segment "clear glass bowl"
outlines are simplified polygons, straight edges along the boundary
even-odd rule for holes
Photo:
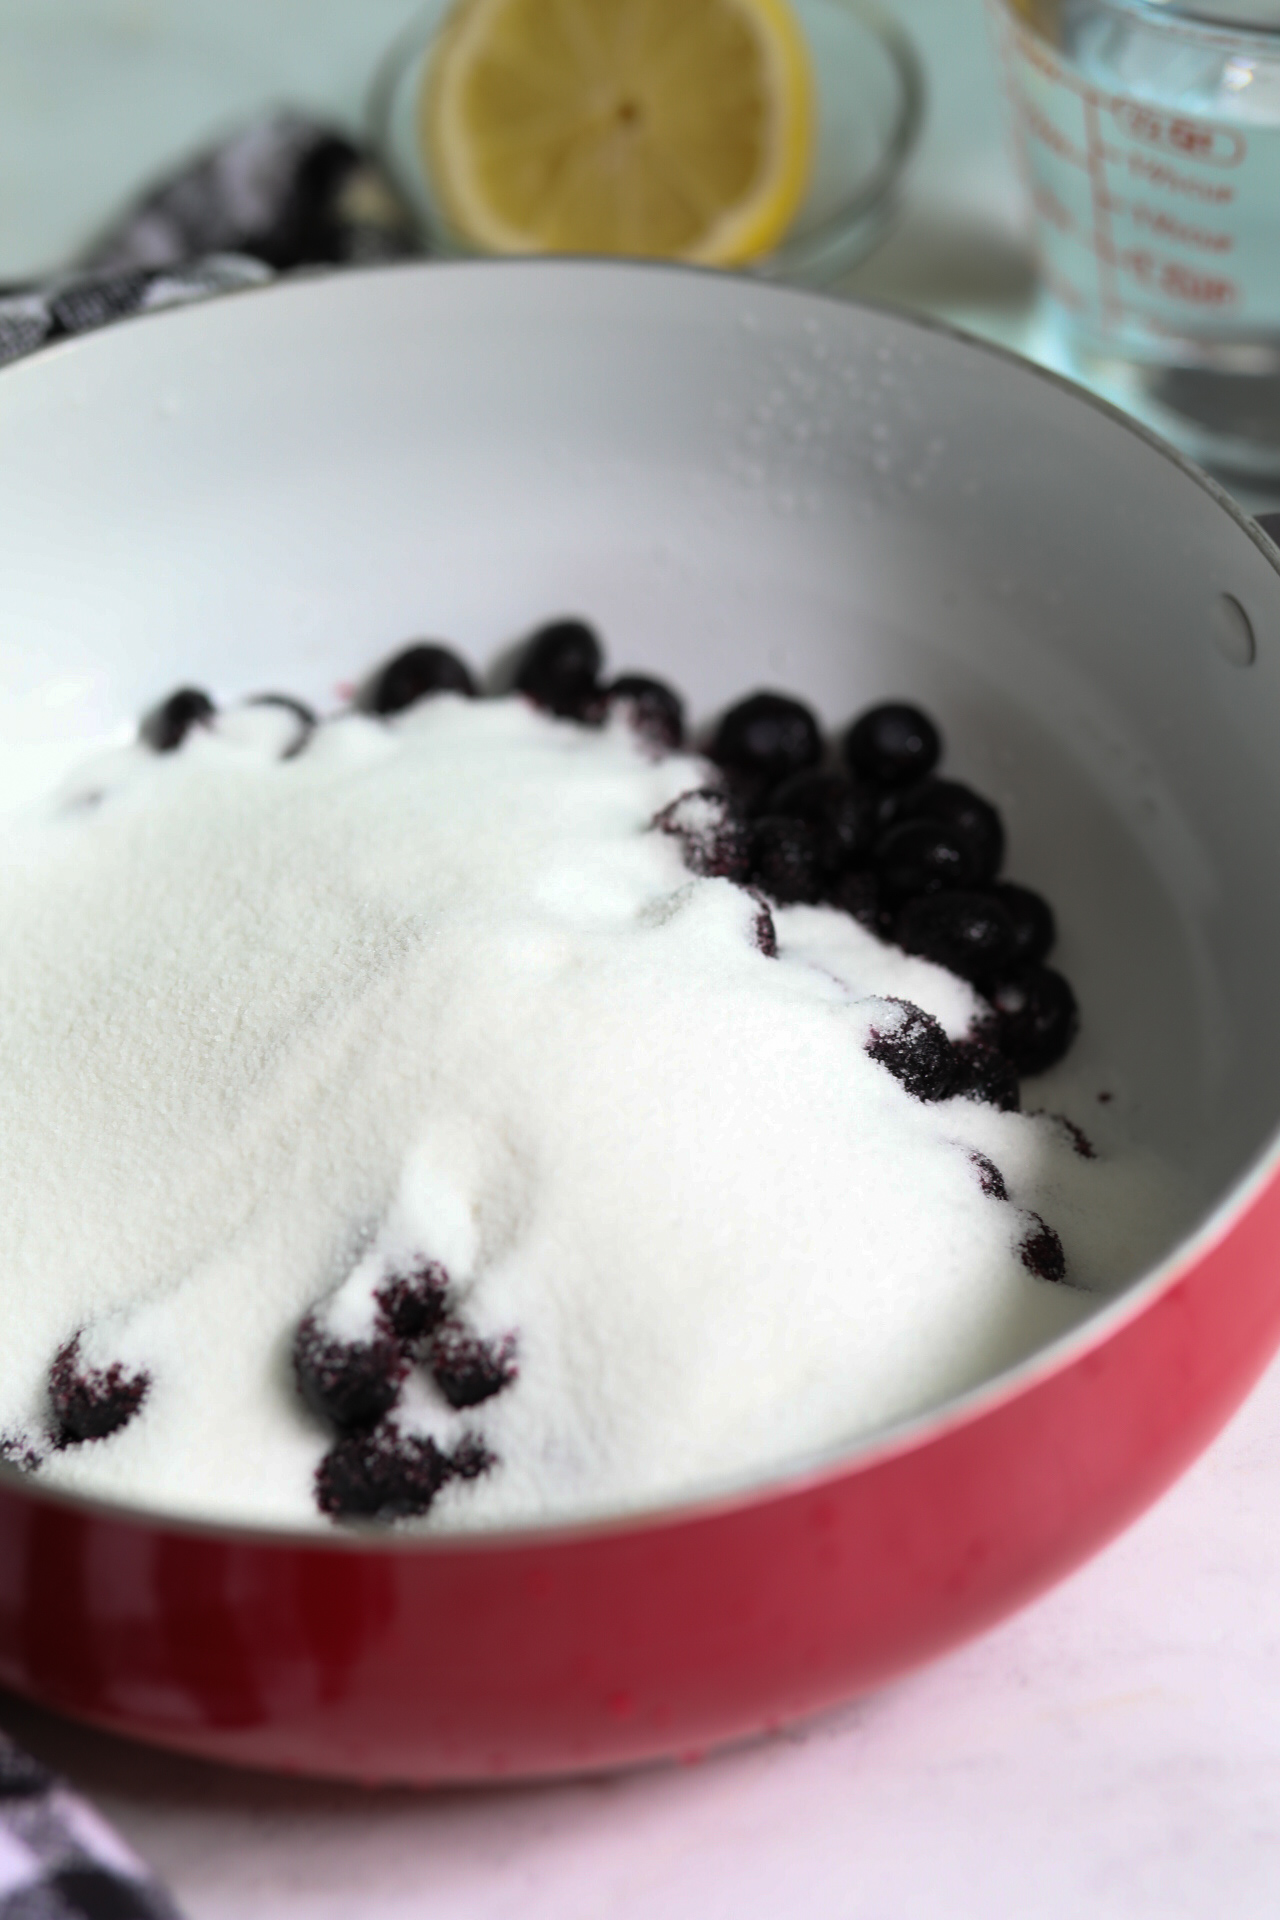
[[[915,53],[904,32],[866,0],[793,0],[810,45],[818,105],[813,174],[806,199],[781,245],[747,267],[762,277],[822,284],[836,278],[871,248],[885,231],[903,170],[917,140],[923,112],[923,80]],[[433,189],[418,137],[418,103],[438,34],[454,0],[434,0],[391,47],[375,81],[369,104],[369,130],[374,146],[417,219],[430,252],[451,257],[472,257],[477,250],[452,228]]]

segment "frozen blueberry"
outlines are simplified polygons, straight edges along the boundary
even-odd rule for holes
[[[160,754],[175,751],[195,726],[208,724],[216,710],[208,694],[197,688],[180,688],[143,716],[139,729],[139,740]]]
[[[632,674],[617,677],[605,690],[603,697],[606,717],[620,709],[636,733],[651,746],[662,753],[674,752],[682,745],[684,737],[684,705],[679,695],[663,682],[645,676]]]
[[[389,1423],[372,1431],[345,1435],[327,1452],[316,1473],[316,1500],[321,1511],[336,1518],[402,1518],[426,1513],[452,1471],[449,1459],[430,1438],[403,1434]]]
[[[375,1299],[381,1320],[397,1341],[411,1344],[431,1333],[446,1316],[449,1276],[440,1262],[424,1261],[405,1273],[393,1274],[377,1288]]]
[[[1009,881],[999,881],[992,886],[991,891],[1005,909],[1013,926],[1015,944],[1014,959],[1020,965],[1036,964],[1044,961],[1054,945],[1056,937],[1055,917],[1049,903],[1032,890]]]
[[[472,674],[463,660],[449,648],[434,642],[418,642],[402,650],[382,665],[359,690],[355,704],[360,711],[379,716],[389,716],[405,710],[424,698],[447,691],[473,698],[476,690]]]
[[[736,774],[776,784],[790,775],[817,764],[822,755],[822,741],[816,718],[805,705],[787,696],[763,690],[736,704],[721,717],[710,746],[710,758]]]
[[[753,926],[753,938],[755,946],[767,957],[776,958],[778,951],[776,929],[770,906],[763,896],[753,888],[749,890],[756,908]]]
[[[1019,1246],[1019,1252],[1023,1265],[1036,1276],[1048,1281],[1061,1282],[1066,1279],[1066,1263],[1064,1251],[1058,1235],[1037,1213],[1031,1213],[1028,1217],[1030,1225]]]
[[[308,705],[292,696],[276,693],[264,693],[250,698],[246,704],[274,706],[284,709],[292,715],[296,722],[296,730],[293,740],[280,757],[287,760],[298,756],[304,749],[311,735],[318,724],[318,717]]]
[[[937,1019],[909,1001],[891,998],[884,1001],[885,1017],[874,1020],[866,1050],[869,1056],[885,1067],[911,1095],[926,1102],[946,1099],[952,1092],[956,1071],[953,1046]]]
[[[979,1183],[984,1193],[1000,1201],[1008,1201],[1007,1187],[1003,1176],[999,1169],[989,1157],[977,1150],[972,1150],[969,1155],[970,1160],[978,1171]]]
[[[947,888],[971,888],[982,878],[967,841],[943,825],[927,820],[909,820],[891,827],[877,845],[874,864],[883,892],[890,905]]]
[[[816,832],[819,858],[824,875],[830,879],[861,863],[870,852],[877,834],[878,812],[875,796],[855,787],[842,775],[815,768],[791,776],[771,791],[765,808],[769,814],[791,816],[808,822]]]
[[[894,939],[905,951],[933,961],[970,982],[978,982],[1004,972],[1015,960],[1015,937],[1012,922],[1000,901],[991,895],[967,890],[950,890],[909,898],[899,911],[894,924]]]
[[[472,1480],[481,1476],[497,1464],[497,1458],[477,1435],[467,1432],[448,1456],[449,1467],[453,1476],[463,1480]]]
[[[654,816],[651,827],[681,839],[684,862],[691,871],[703,877],[723,877],[739,883],[747,879],[751,862],[750,834],[727,796],[716,788],[702,788],[682,795]]]
[[[969,849],[972,874],[970,885],[984,885],[995,878],[1003,860],[1005,845],[1004,827],[995,807],[963,783],[940,779],[931,779],[892,798],[892,823],[930,821],[963,841]]]
[[[525,644],[513,685],[536,705],[564,718],[583,718],[599,701],[598,679],[603,662],[603,649],[595,630],[579,618],[564,618],[539,628]]]
[[[511,1334],[495,1341],[486,1341],[456,1321],[446,1321],[433,1335],[426,1356],[426,1362],[440,1390],[451,1406],[459,1409],[476,1405],[498,1393],[516,1378],[515,1339]]]
[[[856,779],[874,787],[899,788],[920,780],[931,774],[941,755],[941,738],[932,721],[919,708],[903,703],[883,703],[863,713],[850,725],[843,742],[844,759]]]
[[[970,1039],[954,1044],[957,1073],[953,1094],[987,1103],[1005,1111],[1017,1111],[1021,1105],[1017,1074],[1012,1062],[996,1048],[980,1040]]]
[[[50,1369],[48,1381],[49,1397],[55,1420],[55,1443],[60,1447],[104,1438],[124,1427],[141,1407],[150,1385],[150,1375],[144,1371],[129,1375],[118,1361],[105,1368],[87,1368],[81,1365],[78,1335],[60,1349]]]
[[[988,991],[995,1014],[997,1045],[1022,1075],[1034,1075],[1051,1067],[1065,1055],[1078,1029],[1078,1010],[1074,993],[1063,975],[1045,966],[1028,966],[1010,972]]]
[[[766,815],[754,821],[752,831],[752,880],[768,897],[780,904],[816,903],[823,888],[817,836],[812,826],[802,819],[780,815]]]
[[[854,869],[840,876],[830,884],[824,897],[833,906],[849,914],[869,931],[879,934],[881,930],[881,902],[879,884],[874,873],[867,869]]]
[[[397,1341],[388,1333],[378,1332],[367,1342],[345,1342],[326,1333],[313,1312],[301,1321],[294,1340],[293,1362],[300,1393],[314,1412],[341,1429],[355,1431],[372,1429],[395,1406],[408,1368]]]

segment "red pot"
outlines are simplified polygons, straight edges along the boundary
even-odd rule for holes
[[[708,614],[699,652],[662,640],[642,660],[683,680],[699,705],[778,674],[775,588],[802,609],[786,679],[837,713],[880,691],[939,691],[962,751],[1015,742],[1013,830],[1068,925],[1093,930],[1073,964],[1101,1051],[1139,1089],[1135,1107],[1195,1185],[1199,1222],[1158,1270],[1069,1338],[961,1403],[773,1481],[654,1515],[555,1531],[371,1540],[191,1526],[64,1497],[0,1470],[0,1682],[120,1732],[239,1763],[376,1780],[447,1781],[585,1769],[692,1751],[806,1714],[912,1666],[991,1624],[1089,1555],[1170,1483],[1234,1409],[1280,1340],[1274,983],[1280,972],[1274,739],[1280,738],[1280,557],[1202,477],[1118,417],[1018,362],[905,320],[725,279],[627,267],[527,264],[375,273],[245,296],[57,349],[0,380],[0,614],[27,637],[0,690],[0,714],[18,711],[47,680],[107,661],[111,679],[54,716],[67,741],[152,692],[159,656],[193,679],[261,681],[262,636],[280,632],[279,678],[318,687],[418,624],[426,578],[446,626],[480,650],[519,628],[531,605],[590,604],[626,633],[672,591],[653,541],[702,526],[679,590]],[[792,513],[767,496],[784,485],[823,496]],[[451,512],[454,537],[422,544]]]

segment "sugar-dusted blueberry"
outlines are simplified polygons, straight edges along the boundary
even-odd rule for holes
[[[459,1409],[477,1405],[501,1391],[517,1377],[515,1337],[509,1334],[497,1340],[485,1340],[456,1320],[442,1323],[432,1337],[424,1358],[439,1389],[451,1406]]]
[[[473,677],[466,663],[452,650],[436,642],[415,642],[384,662],[359,689],[355,704],[360,711],[382,717],[402,712],[424,698],[447,692],[473,698],[476,690]]]
[[[752,881],[765,895],[779,904],[816,903],[823,889],[816,831],[806,820],[782,815],[766,815],[755,820],[751,830],[752,860]]]
[[[1019,1246],[1019,1254],[1023,1265],[1036,1276],[1047,1281],[1062,1282],[1066,1280],[1067,1270],[1065,1255],[1059,1236],[1037,1213],[1032,1212],[1027,1216],[1029,1224]]]
[[[0,1433],[0,1462],[22,1473],[35,1473],[42,1463],[42,1453],[23,1434]],[[3,1759],[3,1747],[0,1745],[0,1763]]]
[[[1042,965],[1015,969],[990,988],[988,995],[995,1013],[995,1037],[1001,1051],[1010,1059],[1020,1074],[1034,1075],[1054,1065],[1066,1054],[1078,1029],[1079,1019],[1076,998],[1067,980],[1058,972]]]
[[[793,816],[809,823],[816,832],[819,858],[825,877],[832,878],[861,863],[869,853],[877,835],[878,810],[875,796],[854,786],[844,775],[813,767],[789,777],[770,792],[765,810],[772,815]]]
[[[129,1374],[118,1361],[104,1368],[85,1367],[81,1359],[79,1335],[58,1350],[48,1376],[49,1401],[54,1415],[54,1443],[60,1447],[104,1438],[124,1427],[140,1409],[150,1387],[150,1375],[144,1371]]]
[[[912,1002],[886,997],[873,1019],[865,1052],[886,1068],[911,1095],[926,1102],[946,1099],[953,1090],[956,1072],[953,1045],[937,1020]]]
[[[684,741],[684,704],[680,696],[664,682],[639,674],[627,674],[617,678],[604,689],[603,697],[605,717],[619,710],[639,737],[660,753],[677,751]]]
[[[997,881],[990,890],[1000,902],[1009,916],[1013,927],[1015,944],[1014,959],[1019,965],[1036,964],[1046,959],[1056,940],[1056,924],[1052,908],[1042,896],[1030,889],[1010,881]]]
[[[1000,1170],[988,1156],[977,1150],[970,1150],[969,1159],[976,1169],[981,1190],[989,1196],[1003,1202],[1007,1201],[1009,1197],[1005,1180]]]
[[[478,1478],[489,1471],[497,1464],[497,1457],[476,1434],[466,1431],[447,1457],[452,1475],[458,1479],[471,1480]]]
[[[587,716],[600,700],[599,677],[603,662],[603,647],[594,629],[579,618],[562,618],[540,627],[525,644],[515,676],[514,687],[539,706],[561,717],[578,719]]]
[[[754,887],[748,889],[755,906],[753,925],[753,943],[768,958],[776,958],[778,953],[776,927],[768,901]]]
[[[997,875],[1004,857],[1005,835],[1000,815],[990,803],[962,782],[932,778],[894,797],[891,807],[893,824],[929,821],[963,841],[969,849],[972,877],[966,884],[985,885]]]
[[[726,794],[710,786],[683,794],[656,814],[650,827],[680,839],[685,865],[700,877],[727,878],[738,883],[746,880],[751,866],[750,833]]]
[[[733,706],[721,717],[710,746],[710,758],[733,773],[773,784],[816,764],[822,757],[822,740],[816,718],[808,707],[787,695],[761,690]]]
[[[388,1520],[426,1514],[451,1473],[450,1459],[429,1437],[404,1434],[388,1422],[375,1430],[344,1435],[323,1457],[315,1477],[316,1502],[322,1512],[335,1518]]]
[[[296,724],[293,738],[280,757],[285,760],[297,757],[303,750],[318,724],[318,717],[312,708],[300,700],[290,695],[269,692],[250,697],[246,704],[253,706],[273,706],[284,710],[292,716]]]
[[[1096,1150],[1090,1138],[1080,1126],[1064,1114],[1056,1113],[1049,1116],[1066,1135],[1070,1142],[1074,1151],[1079,1157],[1091,1160],[1097,1158]]]
[[[1004,1111],[1018,1111],[1020,1104],[1020,1092],[1017,1074],[1012,1062],[995,1047],[977,1039],[967,1039],[953,1044],[957,1071],[953,1092],[957,1095],[992,1105]]]
[[[892,702],[875,706],[854,719],[843,740],[843,757],[855,779],[873,787],[899,788],[921,780],[931,774],[941,755],[942,745],[938,730],[926,714],[911,704]]]
[[[177,750],[194,727],[208,725],[217,710],[208,694],[201,689],[185,687],[177,690],[148,712],[140,722],[139,735],[140,741],[160,754]]]
[[[325,1331],[315,1312],[306,1315],[296,1331],[292,1360],[300,1393],[315,1413],[343,1430],[356,1431],[372,1429],[394,1406],[399,1397],[408,1365],[394,1336],[378,1330],[369,1341],[350,1342],[337,1339]]]
[[[876,848],[873,864],[888,904],[895,905],[914,896],[928,894],[948,888],[972,888],[981,876],[966,840],[943,825],[928,820],[909,820],[894,825],[883,835]]]
[[[829,904],[849,914],[869,931],[879,934],[882,930],[882,907],[879,883],[874,873],[868,869],[853,869],[839,876],[829,884],[824,897]]]
[[[894,939],[904,950],[937,963],[970,982],[980,982],[1006,970],[1015,960],[1015,938],[1012,923],[1001,902],[991,894],[960,889],[921,895],[905,901],[894,922]]]
[[[440,1262],[420,1260],[403,1272],[397,1271],[381,1283],[375,1293],[375,1301],[381,1321],[394,1338],[403,1343],[413,1343],[431,1333],[446,1316],[450,1278]]]

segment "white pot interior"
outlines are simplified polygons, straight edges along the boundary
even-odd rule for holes
[[[877,696],[915,696],[938,716],[950,744],[947,769],[997,800],[1010,832],[1009,874],[1047,893],[1059,913],[1058,963],[1076,985],[1084,1015],[1074,1065],[1124,1105],[1133,1130],[1172,1157],[1184,1175],[1188,1226],[1265,1148],[1280,1107],[1280,1025],[1272,1010],[1280,959],[1280,560],[1167,453],[1034,370],[900,318],[724,278],[626,266],[526,264],[410,268],[298,283],[132,324],[39,356],[0,377],[0,744],[14,794],[82,740],[130,718],[177,682],[205,684],[221,696],[276,686],[333,705],[337,688],[412,635],[440,635],[485,663],[540,618],[574,610],[601,625],[614,663],[670,675],[700,714],[762,684],[807,696],[834,728]]]

